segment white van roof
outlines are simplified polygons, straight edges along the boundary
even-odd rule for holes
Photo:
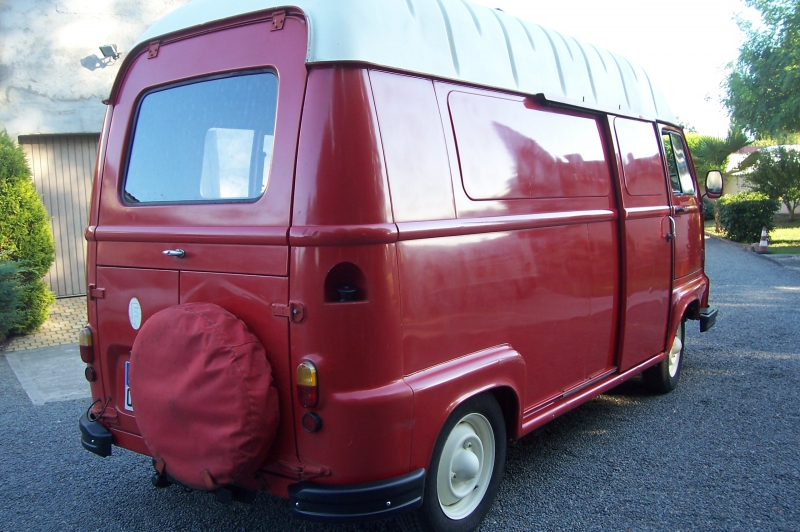
[[[288,6],[271,0],[195,0],[169,13],[152,26],[137,40],[137,45],[170,33],[247,13],[285,7],[297,7],[305,13],[309,26],[307,63],[357,62],[531,95],[543,94],[545,99],[632,116],[675,122],[675,118],[662,94],[644,70],[618,55],[562,34],[465,0],[296,0]]]

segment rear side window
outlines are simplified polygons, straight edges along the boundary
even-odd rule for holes
[[[464,188],[469,197],[475,200],[500,199],[528,199],[597,196],[608,196],[610,175],[598,124],[594,118],[532,108],[520,101],[456,92],[449,95],[450,112],[453,121]]]
[[[258,199],[267,188],[272,151],[277,100],[277,76],[271,72],[260,72],[194,82],[148,93],[140,102],[135,123],[124,188],[125,203],[221,202]]]

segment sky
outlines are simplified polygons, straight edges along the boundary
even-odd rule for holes
[[[721,100],[725,91],[721,86],[726,74],[726,66],[737,58],[739,49],[745,37],[736,24],[735,13],[753,22],[758,20],[758,13],[745,7],[742,0],[610,0],[471,0],[476,3],[501,9],[507,13],[618,53],[643,68],[660,87],[670,104],[674,113],[683,124],[693,126],[700,134],[725,137],[729,127],[729,118]]]

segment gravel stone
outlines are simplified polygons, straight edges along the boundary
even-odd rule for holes
[[[707,271],[712,280],[711,303],[720,309],[717,324],[709,333],[700,334],[697,322],[689,322],[683,371],[678,388],[668,395],[648,395],[637,377],[559,418],[512,445],[498,497],[480,531],[573,531],[798,530],[800,513],[800,273],[727,243],[709,238],[707,242]],[[77,422],[89,401],[73,401],[32,406],[4,358],[0,356],[0,512],[3,529],[17,531],[296,531],[396,531],[393,520],[348,527],[319,524],[293,519],[285,500],[261,493],[254,504],[222,505],[209,495],[174,487],[159,490],[150,485],[150,459],[116,447],[113,456],[103,460],[81,449]]]

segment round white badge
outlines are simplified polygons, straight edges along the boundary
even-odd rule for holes
[[[131,326],[134,330],[138,330],[140,328],[142,315],[140,303],[135,297],[130,300],[128,308],[128,313],[129,319]]]

